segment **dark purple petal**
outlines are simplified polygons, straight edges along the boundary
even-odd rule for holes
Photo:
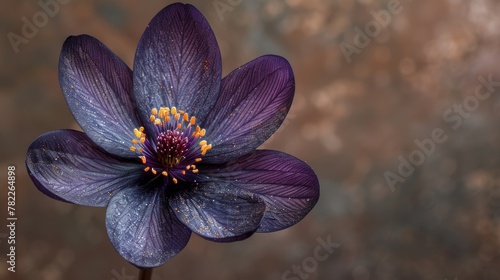
[[[230,182],[238,187],[255,194],[266,203],[266,211],[257,232],[270,232],[280,230],[291,226],[297,223],[311,210],[318,200],[319,196],[319,182],[313,170],[304,162],[290,155],[276,151],[264,150],[257,150],[238,159],[221,166],[202,171],[209,177],[208,181],[225,183]]]
[[[176,3],[168,6],[162,10],[154,17],[145,31],[138,45],[134,63],[134,92],[142,119],[150,131],[153,125],[148,121],[152,107],[173,107],[184,110],[202,120],[213,105],[219,93],[221,78],[221,54],[214,33],[203,15],[193,5]]]
[[[214,148],[202,159],[207,163],[223,163],[248,153],[258,147],[273,134],[283,121],[290,108],[294,93],[294,77],[290,64],[283,57],[268,55],[256,59],[235,70],[222,80],[221,93],[214,107],[202,125],[207,131],[206,139]]]
[[[254,231],[248,232],[244,234],[238,236],[234,236],[225,238],[213,238],[203,237],[206,239],[211,241],[223,243],[227,243],[231,242],[240,241],[244,240],[248,238],[254,234],[256,229]]]
[[[128,261],[137,266],[142,268],[159,266],[170,260],[185,247],[189,240],[191,231],[179,221],[168,205],[167,196],[164,192],[162,186],[155,185],[153,186],[141,186],[126,189],[120,192],[113,197],[109,204],[106,215],[106,226],[109,238],[120,255]]]
[[[97,146],[82,132],[70,130],[58,130],[41,135],[28,148],[26,163],[29,174],[38,189],[50,197],[64,201],[87,206],[106,206],[113,195],[122,189],[135,185],[143,172],[141,163],[125,162],[123,160],[110,155]]]
[[[132,72],[127,65],[98,40],[88,35],[81,35],[68,38],[64,43],[59,62],[59,78],[61,87],[69,107],[79,125],[94,142],[105,150],[112,154],[129,158],[138,156],[129,150],[131,140],[134,138],[133,129],[139,126],[135,105],[132,100]]]
[[[233,187],[231,183],[219,184],[208,183],[206,184],[200,184],[175,194],[170,200],[170,204],[179,219],[194,232],[208,239],[220,239],[230,241],[239,239],[240,236],[247,235],[247,237],[257,229],[262,218],[265,208],[265,204],[257,197],[247,191]]]

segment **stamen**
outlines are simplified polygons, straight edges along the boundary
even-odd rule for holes
[[[136,136],[138,138],[140,138],[142,134],[136,127],[134,130],[135,137]]]
[[[146,140],[145,128],[142,126],[133,130],[135,138],[131,140],[132,146],[129,147],[131,151],[140,153],[139,158],[143,164],[149,163],[144,168],[145,173],[151,171],[152,174],[156,175],[161,173],[164,177],[171,177],[173,183],[178,184],[180,179],[172,176],[171,169],[181,164],[186,168],[179,171],[182,175],[186,175],[188,170],[195,174],[199,173],[199,171],[194,163],[202,162],[202,157],[213,147],[207,141],[199,138],[205,136],[206,131],[196,124],[196,116],[191,116],[183,110],[172,107],[159,107],[157,108],[152,108],[149,119],[157,128],[153,138],[149,137],[149,141]],[[197,149],[194,145],[199,145]]]

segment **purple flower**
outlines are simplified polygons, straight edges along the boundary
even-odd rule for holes
[[[107,206],[106,227],[110,240],[120,255],[138,267],[155,267],[167,262],[186,246],[192,232],[212,241],[225,242],[245,239],[256,232],[272,232],[292,226],[301,220],[315,205],[319,197],[319,183],[314,171],[305,163],[287,154],[269,150],[256,150],[281,124],[291,105],[294,92],[294,79],[291,67],[284,58],[270,55],[260,57],[235,70],[222,80],[221,75],[221,56],[214,34],[204,16],[191,5],[173,4],[160,11],[145,30],[136,52],[133,71],[97,39],[86,35],[70,37],[64,43],[59,62],[59,77],[62,90],[71,111],[84,132],[69,130],[52,131],[37,138],[28,149],[26,163],[30,176],[38,189],[52,198],[71,203],[90,206]]]

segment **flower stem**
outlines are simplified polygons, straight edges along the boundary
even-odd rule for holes
[[[154,268],[143,268],[145,269],[140,269],[139,276],[139,280],[150,280],[152,275],[153,269]]]

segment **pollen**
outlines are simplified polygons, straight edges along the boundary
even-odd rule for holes
[[[201,162],[204,155],[212,149],[212,145],[202,138],[207,134],[206,130],[197,125],[197,118],[185,111],[174,107],[156,107],[151,109],[149,117],[149,121],[155,128],[148,130],[148,135],[146,135],[144,126],[133,129],[134,137],[131,141],[130,151],[137,153],[141,163],[145,165],[143,170],[153,175],[160,175],[174,184],[178,184],[188,173],[193,174],[197,174],[201,172],[195,164]]]

